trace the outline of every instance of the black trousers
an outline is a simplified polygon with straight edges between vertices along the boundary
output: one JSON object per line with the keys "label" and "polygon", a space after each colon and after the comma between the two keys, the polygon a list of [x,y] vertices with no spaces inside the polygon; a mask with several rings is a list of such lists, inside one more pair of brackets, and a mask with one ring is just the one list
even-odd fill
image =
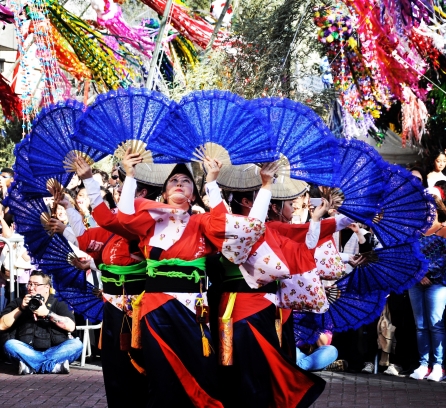
{"label": "black trousers", "polygon": [[[109,302],[105,302],[103,312],[102,337],[102,345],[101,354],[103,374],[105,388],[108,406],[110,408],[119,408],[137,406],[144,407],[147,393],[147,377],[139,373],[132,364],[127,351],[120,351],[120,340],[121,326],[123,334],[130,332],[127,322],[122,325],[124,313]],[[130,353],[133,359],[137,361],[139,365],[143,366],[142,350],[131,349]],[[129,319],[130,326],[131,328],[131,319]]]}

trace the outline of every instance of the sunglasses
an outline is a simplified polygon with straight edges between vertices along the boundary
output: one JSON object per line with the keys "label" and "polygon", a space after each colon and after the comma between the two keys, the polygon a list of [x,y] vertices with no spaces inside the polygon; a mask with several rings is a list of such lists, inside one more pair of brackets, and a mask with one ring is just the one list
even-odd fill
{"label": "sunglasses", "polygon": [[120,177],[117,175],[113,175],[110,177],[114,180],[116,180]]}
{"label": "sunglasses", "polygon": [[12,177],[9,175],[3,175],[2,173],[1,177],[7,179]]}

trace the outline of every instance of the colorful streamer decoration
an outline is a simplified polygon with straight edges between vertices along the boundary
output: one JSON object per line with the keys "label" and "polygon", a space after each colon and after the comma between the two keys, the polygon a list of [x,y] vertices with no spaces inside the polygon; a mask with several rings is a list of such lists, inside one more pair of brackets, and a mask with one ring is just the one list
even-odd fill
{"label": "colorful streamer decoration", "polygon": [[130,78],[131,72],[127,66],[121,62],[117,60],[112,50],[108,47],[102,35],[88,26],[85,22],[66,10],[55,0],[48,0],[47,6],[48,10],[48,17],[59,32],[71,45],[79,59],[91,70],[93,78],[97,81],[104,84],[110,89],[116,89],[120,87],[127,87],[131,82]]}
{"label": "colorful streamer decoration", "polygon": [[0,105],[3,111],[4,116],[8,119],[13,119],[13,116],[21,117],[22,109],[20,100],[18,96],[13,91],[5,78],[0,74]]}
{"label": "colorful streamer decoration", "polygon": [[[173,27],[186,37],[203,49],[206,48],[210,41],[214,29],[212,25],[198,15],[193,18],[189,15],[191,12],[187,7],[183,5],[178,1],[174,0],[170,14]],[[142,2],[154,10],[160,15],[163,15],[166,5],[166,0],[142,0]],[[221,47],[227,38],[223,31],[220,30],[213,44],[213,48]]]}

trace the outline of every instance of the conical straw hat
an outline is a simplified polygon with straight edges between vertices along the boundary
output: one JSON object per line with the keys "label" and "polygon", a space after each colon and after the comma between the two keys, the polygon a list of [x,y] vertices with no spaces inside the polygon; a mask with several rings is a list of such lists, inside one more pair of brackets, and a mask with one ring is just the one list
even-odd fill
{"label": "conical straw hat", "polygon": [[260,175],[260,168],[254,164],[245,164],[243,165],[223,165],[217,178],[217,182],[222,189],[234,191],[250,191],[258,189],[261,187],[262,181]]}
{"label": "conical straw hat", "polygon": [[[169,175],[175,166],[175,164],[164,164],[144,163],[140,163],[136,165],[136,170],[135,179],[143,183],[154,186],[162,186]],[[124,169],[119,165],[121,171],[125,174]]]}
{"label": "conical straw hat", "polygon": [[290,200],[300,196],[305,193],[309,189],[309,185],[305,182],[300,180],[292,179],[289,177],[283,175],[279,175],[274,181],[271,187],[272,195],[272,200]]}

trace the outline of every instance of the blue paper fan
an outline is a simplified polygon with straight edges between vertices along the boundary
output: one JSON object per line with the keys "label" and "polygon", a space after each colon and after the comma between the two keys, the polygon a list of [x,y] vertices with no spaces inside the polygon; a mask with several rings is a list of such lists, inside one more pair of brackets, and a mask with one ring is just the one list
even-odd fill
{"label": "blue paper fan", "polygon": [[62,236],[56,233],[50,243],[42,254],[37,260],[39,268],[51,274],[55,283],[60,287],[82,288],[86,288],[86,276],[85,271],[76,268],[69,263],[69,257],[75,255],[67,240]]}
{"label": "blue paper fan", "polygon": [[90,147],[78,142],[74,141],[70,138],[74,131],[74,123],[82,116],[84,105],[74,100],[68,100],[64,102],[56,104],[42,110],[33,122],[28,153],[30,166],[35,176],[52,176],[56,174],[62,174],[75,171],[73,160],[76,156],[83,156],[90,165],[106,156],[106,154],[95,148]]}
{"label": "blue paper fan", "polygon": [[311,329],[320,332],[327,330],[335,332],[340,332],[352,329],[354,330],[364,325],[372,322],[381,314],[389,292],[379,291],[369,292],[365,294],[360,294],[350,291],[351,283],[351,273],[338,280],[332,287],[326,287],[327,296],[330,306],[327,312],[320,314],[316,313],[298,312],[293,312],[294,322],[295,326],[300,327],[301,333],[307,333],[306,336],[311,339]]}
{"label": "blue paper fan", "polygon": [[77,313],[81,315],[86,319],[89,319],[90,323],[94,324],[102,321],[102,315],[104,300],[93,295],[94,286],[87,282],[86,287],[81,289],[79,288],[64,287],[57,284],[54,285],[56,292],[55,296],[60,300],[65,302]]}
{"label": "blue paper fan", "polygon": [[14,217],[15,229],[17,233],[24,236],[25,245],[32,256],[38,258],[45,250],[51,241],[52,237],[44,228],[42,221],[50,217],[49,209],[41,198],[28,198],[19,192],[17,188],[12,188],[9,193],[4,203],[5,206],[9,207],[9,210]]}
{"label": "blue paper fan", "polygon": [[127,147],[131,147],[133,152],[140,152],[145,162],[152,162],[152,155],[150,151],[150,138],[162,119],[169,113],[169,106],[176,103],[167,98],[161,93],[143,88],[130,88],[126,89],[120,89],[99,95],[94,103],[86,111],[76,125],[73,139],[109,154],[122,158]]}
{"label": "blue paper fan", "polygon": [[301,324],[300,322],[307,313],[301,312],[293,311],[292,315],[293,319],[293,323],[294,337],[297,347],[314,344],[319,338],[322,331],[319,326],[319,322],[308,319],[304,321],[305,325]]}
{"label": "blue paper fan", "polygon": [[386,193],[386,188],[390,174],[387,170],[390,165],[384,161],[375,149],[366,143],[358,140],[344,140],[339,140],[340,168],[340,180],[338,186],[344,198],[342,204],[338,209],[338,211],[358,221],[364,222],[367,220],[372,220],[383,197]]}
{"label": "blue paper fan", "polygon": [[386,292],[391,292],[400,293],[409,288],[422,279],[426,272],[428,267],[428,262],[420,250],[420,246],[418,241],[413,241],[408,243],[379,249],[363,255],[369,260],[366,264],[355,267],[350,273],[349,286],[350,291],[362,294],[378,290],[382,290]]}
{"label": "blue paper fan", "polygon": [[260,98],[250,102],[251,106],[262,113],[272,128],[274,147],[286,161],[280,172],[291,177],[324,186],[336,186],[339,178],[338,142],[335,137],[317,114],[310,108],[297,102],[280,98]]}
{"label": "blue paper fan", "polygon": [[430,194],[426,193],[424,188],[419,180],[408,171],[397,165],[390,165],[387,171],[390,173],[389,181],[386,190],[378,207],[375,217],[371,220],[364,221],[373,231],[383,246],[391,246],[395,244],[411,241],[429,228],[432,224],[435,218],[436,208],[434,200]]}
{"label": "blue paper fan", "polygon": [[69,184],[73,174],[57,174],[53,176],[34,176],[29,164],[28,154],[29,144],[29,136],[26,136],[21,142],[17,144],[14,151],[15,163],[13,167],[15,174],[15,180],[17,183],[19,191],[28,197],[33,198],[51,196],[51,195],[47,188],[48,181],[52,179],[65,187]]}
{"label": "blue paper fan", "polygon": [[236,165],[257,162],[275,161],[278,156],[272,148],[270,127],[262,114],[242,98],[229,92],[213,90],[211,91],[199,91],[193,92],[184,97],[177,105],[172,105],[171,111],[157,129],[150,143],[151,149],[166,156],[156,158],[160,162],[187,162],[201,160],[205,154],[218,159],[225,164],[232,164]]}

